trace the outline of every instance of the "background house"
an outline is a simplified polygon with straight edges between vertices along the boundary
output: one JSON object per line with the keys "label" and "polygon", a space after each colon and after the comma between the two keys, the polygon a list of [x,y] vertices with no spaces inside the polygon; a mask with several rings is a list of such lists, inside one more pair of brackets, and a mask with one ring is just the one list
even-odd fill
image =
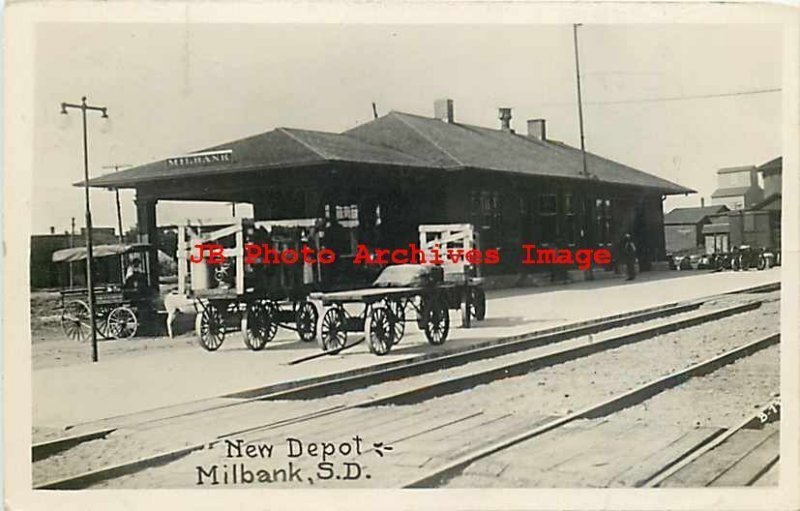
{"label": "background house", "polygon": [[711,217],[728,211],[728,207],[724,205],[717,205],[688,208],[675,208],[664,216],[666,251],[671,254],[678,254],[704,251],[705,238],[703,232],[703,227],[712,222]]}
{"label": "background house", "polygon": [[[68,232],[62,234],[56,233],[52,227],[50,234],[38,235],[31,235],[30,268],[30,281],[32,289],[52,288],[65,286],[69,286],[70,265],[59,265],[52,262],[52,254],[56,251],[64,248],[85,246],[85,228],[81,228],[80,233],[72,234]],[[117,243],[118,239],[114,228],[94,227],[92,231],[93,235],[93,243],[98,245],[102,244]],[[84,271],[75,265],[73,269],[75,275]]]}

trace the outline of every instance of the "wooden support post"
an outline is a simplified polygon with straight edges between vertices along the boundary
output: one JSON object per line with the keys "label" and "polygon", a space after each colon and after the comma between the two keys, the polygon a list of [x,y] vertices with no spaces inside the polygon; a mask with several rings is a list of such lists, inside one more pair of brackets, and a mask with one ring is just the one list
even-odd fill
{"label": "wooden support post", "polygon": [[235,235],[236,243],[236,291],[238,295],[243,295],[245,290],[244,285],[245,268],[244,265],[245,260],[244,255],[245,248],[244,247],[244,227],[240,218],[238,228]]}
{"label": "wooden support post", "polygon": [[157,287],[159,281],[158,248],[158,232],[156,220],[156,210],[157,200],[153,199],[142,199],[137,197],[135,201],[137,210],[138,239],[140,243],[148,243],[155,248],[155,261],[152,261],[148,269],[149,281],[150,286]]}

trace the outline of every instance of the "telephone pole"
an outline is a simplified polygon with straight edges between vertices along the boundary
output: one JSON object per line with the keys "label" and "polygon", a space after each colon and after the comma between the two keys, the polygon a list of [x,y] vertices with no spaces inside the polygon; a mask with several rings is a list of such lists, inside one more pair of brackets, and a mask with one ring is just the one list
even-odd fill
{"label": "telephone pole", "polygon": [[[75,217],[71,217],[71,223],[70,240],[69,238],[70,244],[70,248],[74,248],[75,224]],[[71,260],[69,263],[69,286],[71,290],[74,285],[73,263]]]}
{"label": "telephone pole", "polygon": [[[116,205],[117,218],[118,228],[118,236],[119,244],[124,244],[121,210],[119,194],[119,188],[114,188],[115,193]],[[132,167],[130,164],[115,164],[101,167],[104,169],[114,169],[116,173],[122,168]]]}
{"label": "telephone pole", "polygon": [[86,226],[86,248],[87,252],[86,265],[86,276],[90,325],[92,346],[92,361],[97,363],[98,357],[96,324],[95,311],[95,298],[92,275],[93,265],[93,254],[92,221],[90,205],[88,159],[87,111],[96,111],[101,113],[104,119],[108,118],[106,107],[92,106],[87,104],[87,97],[83,96],[80,104],[61,103],[61,115],[68,115],[68,109],[80,109],[82,116],[83,138],[84,172],[85,208]]}
{"label": "telephone pole", "polygon": [[573,34],[574,44],[575,64],[577,89],[578,111],[579,119],[580,139],[583,168],[583,173],[585,177],[589,177],[585,147],[584,126],[582,103],[581,83],[580,72],[579,52],[578,39],[578,28],[582,24],[573,24]]}
{"label": "telephone pole", "polygon": [[[582,104],[582,99],[580,69],[578,37],[578,28],[582,24],[573,24],[573,35],[575,62],[577,92],[580,140],[582,160],[582,172],[584,177],[588,179],[590,176],[588,169],[587,159],[585,145],[584,124]],[[595,230],[592,224],[593,208],[593,198],[586,198],[584,202],[585,225],[588,229],[591,244],[595,242]],[[593,268],[590,266],[586,274],[586,279],[591,281],[594,280]]]}

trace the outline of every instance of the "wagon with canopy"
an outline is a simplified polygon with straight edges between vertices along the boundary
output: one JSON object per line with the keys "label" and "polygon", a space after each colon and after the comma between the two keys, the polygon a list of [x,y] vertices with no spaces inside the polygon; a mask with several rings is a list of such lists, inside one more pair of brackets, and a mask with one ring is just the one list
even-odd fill
{"label": "wagon with canopy", "polygon": [[[92,253],[95,264],[92,281],[103,283],[94,287],[94,314],[97,334],[104,339],[127,339],[132,337],[140,330],[143,323],[149,326],[153,323],[159,309],[159,296],[158,285],[152,265],[157,264],[157,251],[149,243],[94,245]],[[62,329],[68,338],[82,341],[90,337],[91,329],[88,287],[70,287],[60,290],[62,311],[60,321]],[[86,247],[74,247],[53,252],[52,259],[54,263],[69,264],[84,262],[88,254]],[[125,268],[135,268],[140,271],[130,271],[124,278]]]}

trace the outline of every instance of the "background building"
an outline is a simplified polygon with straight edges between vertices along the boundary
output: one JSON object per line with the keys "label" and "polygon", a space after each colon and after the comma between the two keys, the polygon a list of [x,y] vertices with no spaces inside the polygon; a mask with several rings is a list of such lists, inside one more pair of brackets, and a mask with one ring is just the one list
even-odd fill
{"label": "background building", "polygon": [[666,249],[669,254],[678,254],[704,251],[705,238],[703,232],[703,227],[712,222],[711,217],[728,211],[727,206],[718,205],[716,206],[704,206],[692,208],[676,208],[665,215],[664,222]]}
{"label": "background building", "polygon": [[744,197],[748,207],[711,216],[711,222],[703,227],[706,252],[728,252],[731,248],[743,245],[775,249],[779,249],[781,245],[781,190],[782,158],[778,157],[758,167],[741,167],[749,171],[739,173],[750,176],[754,173],[762,173],[764,184],[764,191],[756,183],[757,191],[750,192],[750,197],[762,197],[758,202],[751,202]]}
{"label": "background building", "polygon": [[711,205],[723,205],[732,210],[736,210],[749,208],[761,201],[764,197],[764,193],[758,182],[758,169],[754,166],[745,166],[722,169],[718,170],[718,188],[711,194]]}

